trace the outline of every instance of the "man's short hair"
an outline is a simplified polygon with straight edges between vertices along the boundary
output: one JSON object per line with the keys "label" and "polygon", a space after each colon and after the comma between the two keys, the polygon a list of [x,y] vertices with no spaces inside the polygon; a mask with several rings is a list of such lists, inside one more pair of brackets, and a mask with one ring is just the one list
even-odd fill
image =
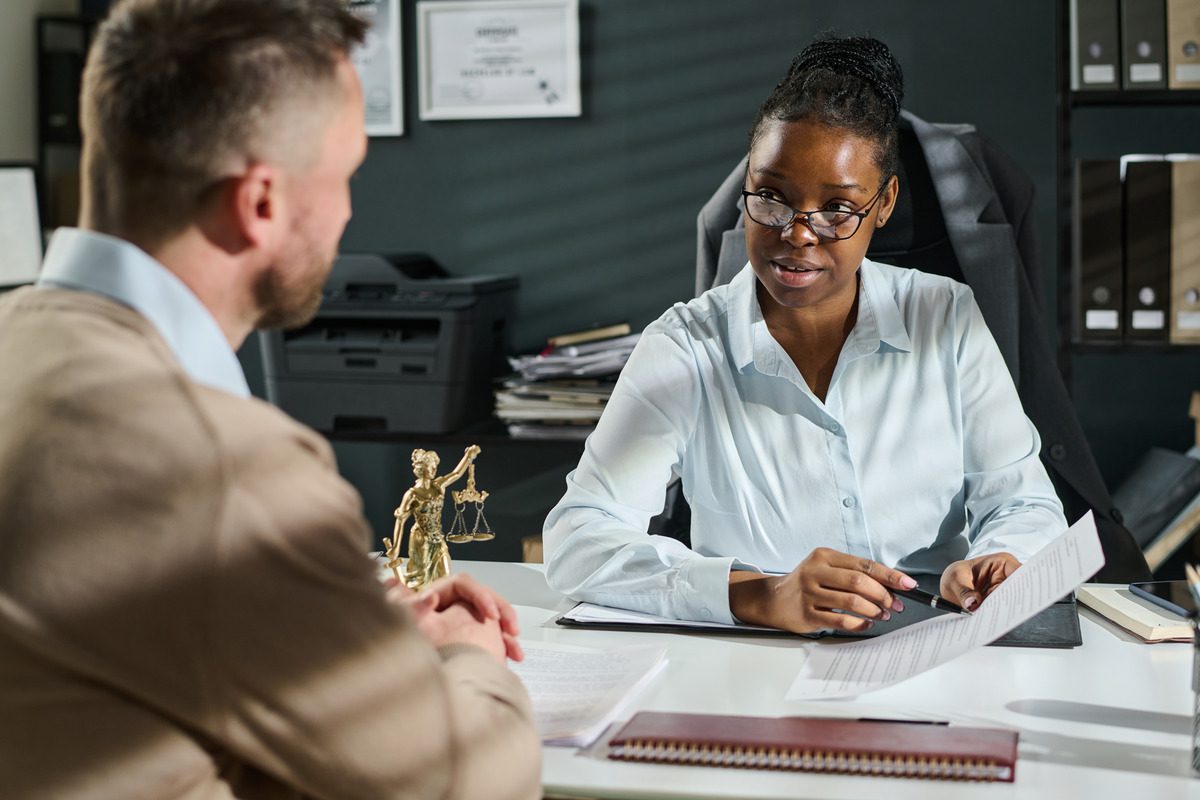
{"label": "man's short hair", "polygon": [[366,23],[348,10],[344,0],[120,0],[97,31],[84,73],[81,109],[84,140],[84,216],[92,227],[151,247],[188,225],[221,181],[249,163],[266,161],[300,169],[316,155],[315,130],[305,129],[323,121],[319,112],[337,96],[336,65],[365,34]]}

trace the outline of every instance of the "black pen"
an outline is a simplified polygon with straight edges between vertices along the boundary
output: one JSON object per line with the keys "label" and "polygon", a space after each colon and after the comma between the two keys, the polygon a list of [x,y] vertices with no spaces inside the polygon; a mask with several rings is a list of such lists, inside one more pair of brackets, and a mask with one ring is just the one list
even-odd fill
{"label": "black pen", "polygon": [[892,593],[915,601],[923,605],[927,605],[934,608],[969,616],[973,613],[938,595],[929,593],[918,588],[908,589],[902,589],[888,588]]}

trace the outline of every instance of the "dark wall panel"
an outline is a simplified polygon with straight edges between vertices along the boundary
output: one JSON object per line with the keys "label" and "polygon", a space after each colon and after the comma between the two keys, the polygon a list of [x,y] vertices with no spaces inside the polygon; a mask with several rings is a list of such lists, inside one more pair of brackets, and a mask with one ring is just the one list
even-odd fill
{"label": "dark wall panel", "polygon": [[889,42],[906,71],[909,108],[931,121],[972,121],[1015,157],[1037,182],[1043,253],[1053,254],[1055,71],[1054,4],[1034,0],[964,4],[947,0],[876,0],[838,5],[784,0],[585,0],[580,4],[584,116],[575,119],[420,122],[416,115],[415,3],[404,0],[406,136],[372,139],[369,156],[354,186],[355,213],[342,247],[349,251],[427,251],[456,274],[514,273],[522,280],[514,346],[533,350],[552,333],[621,318],[644,326],[673,302],[691,297],[694,266],[694,221],[697,210],[744,151],[747,132],[757,109],[797,51],[818,32],[871,33]]}

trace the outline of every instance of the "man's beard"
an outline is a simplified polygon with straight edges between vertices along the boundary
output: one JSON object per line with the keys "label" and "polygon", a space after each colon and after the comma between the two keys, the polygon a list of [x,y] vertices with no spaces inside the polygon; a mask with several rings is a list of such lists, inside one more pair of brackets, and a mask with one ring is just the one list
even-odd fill
{"label": "man's beard", "polygon": [[323,296],[323,289],[333,262],[322,260],[322,269],[312,269],[305,274],[301,283],[290,285],[282,279],[278,267],[265,271],[255,285],[255,293],[258,304],[263,311],[255,327],[261,329],[281,329],[288,330],[298,328],[311,321],[319,309]]}

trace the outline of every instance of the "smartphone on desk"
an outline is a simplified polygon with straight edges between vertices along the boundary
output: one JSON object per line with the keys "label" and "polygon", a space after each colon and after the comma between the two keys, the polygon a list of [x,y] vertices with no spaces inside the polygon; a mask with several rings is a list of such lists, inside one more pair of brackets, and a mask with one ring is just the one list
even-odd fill
{"label": "smartphone on desk", "polygon": [[1173,581],[1158,581],[1136,582],[1130,584],[1129,588],[1132,593],[1182,617],[1189,617],[1196,613],[1196,605],[1186,580],[1175,580]]}

